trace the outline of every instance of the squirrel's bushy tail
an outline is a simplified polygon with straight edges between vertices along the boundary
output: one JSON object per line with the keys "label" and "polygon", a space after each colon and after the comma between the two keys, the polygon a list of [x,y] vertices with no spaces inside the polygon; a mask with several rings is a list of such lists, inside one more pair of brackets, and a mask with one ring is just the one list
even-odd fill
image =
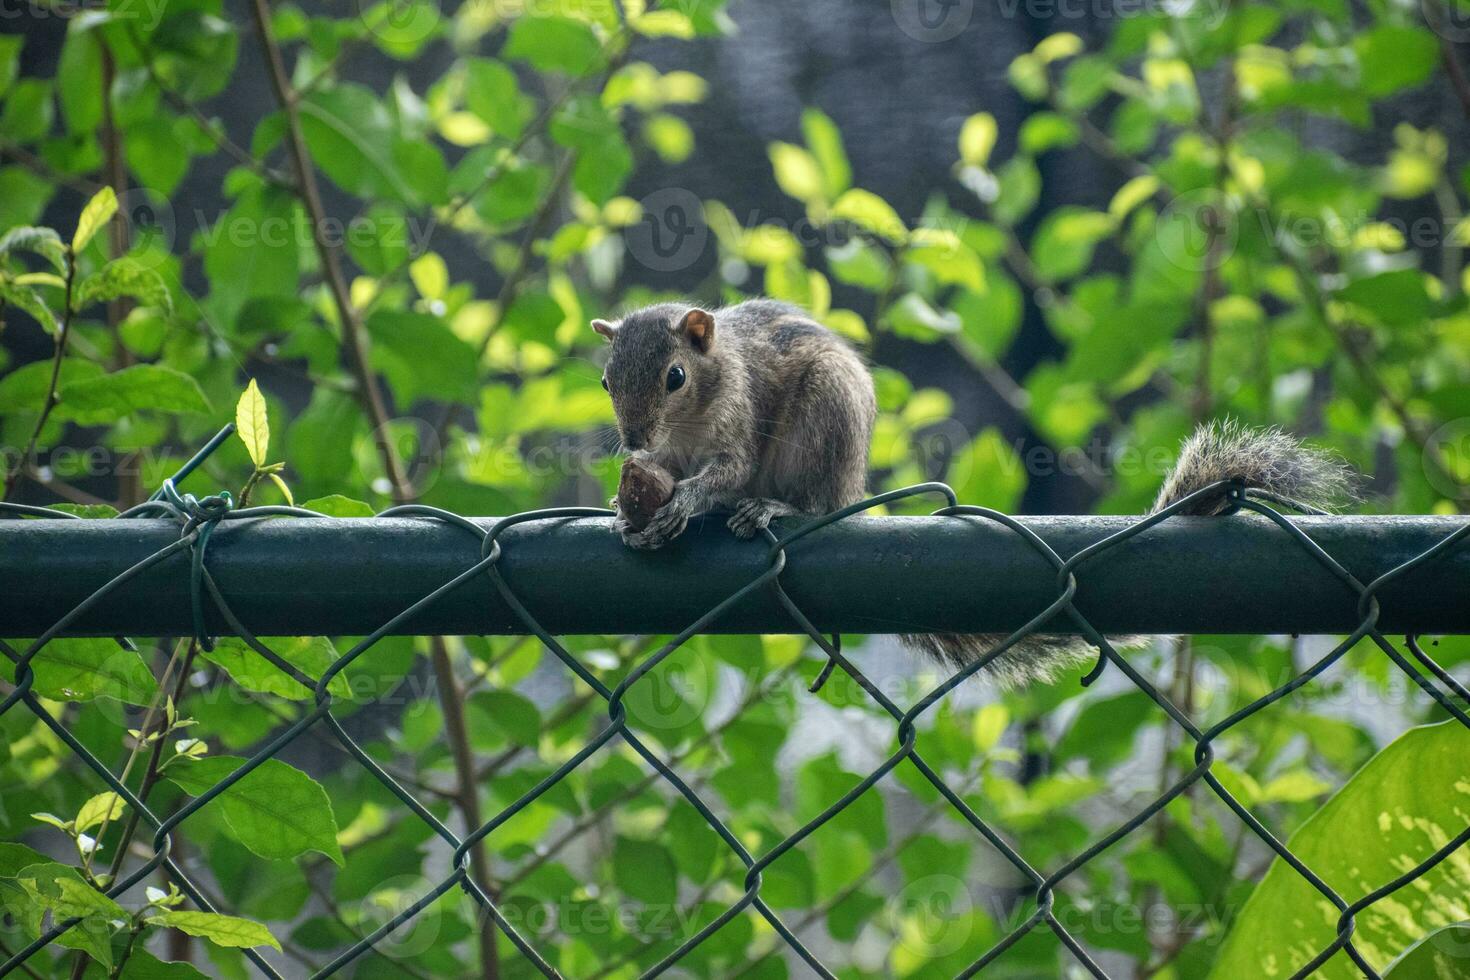
{"label": "squirrel's bushy tail", "polygon": [[[1252,490],[1326,510],[1351,498],[1352,472],[1335,456],[1308,447],[1279,428],[1255,429],[1229,419],[1200,426],[1182,446],[1177,463],[1165,480],[1149,514],[1157,512],[1209,486],[1229,480],[1239,481]],[[1097,650],[1085,640],[1076,636],[1035,635],[1024,638],[982,670],[985,676],[1007,686],[1054,679],[1059,673],[1095,659]],[[957,669],[969,665],[1005,639],[999,634],[904,634],[902,641]],[[1179,513],[1206,516],[1219,515],[1232,509],[1228,491],[1222,488],[1218,493],[1204,494]],[[1138,647],[1148,641],[1142,636],[1110,638],[1116,648]]]}
{"label": "squirrel's bushy tail", "polygon": [[[1149,513],[1155,513],[1201,489],[1225,480],[1236,480],[1251,488],[1327,511],[1351,498],[1353,480],[1350,469],[1334,455],[1306,446],[1279,428],[1255,429],[1230,419],[1200,426],[1183,445],[1175,467],[1166,478]],[[1204,495],[1180,513],[1213,516],[1231,509],[1227,492]]]}

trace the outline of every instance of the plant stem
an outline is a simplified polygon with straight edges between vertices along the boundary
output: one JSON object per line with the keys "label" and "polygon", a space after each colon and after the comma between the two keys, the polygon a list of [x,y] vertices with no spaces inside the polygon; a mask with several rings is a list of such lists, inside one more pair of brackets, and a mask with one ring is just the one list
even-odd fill
{"label": "plant stem", "polygon": [[30,460],[36,448],[40,436],[58,401],[58,390],[61,370],[70,333],[72,314],[74,285],[76,273],[76,257],[68,245],[66,251],[66,272],[63,316],[55,343],[51,374],[43,407],[25,447],[11,470],[6,476],[3,499],[9,499],[17,480],[30,466]]}
{"label": "plant stem", "polygon": [[306,210],[325,282],[329,289],[339,317],[343,345],[348,351],[350,366],[359,384],[359,394],[374,430],[374,436],[395,501],[403,503],[414,499],[414,492],[404,473],[402,463],[392,443],[388,428],[389,418],[383,398],[370,364],[368,339],[359,312],[352,302],[338,244],[328,236],[326,218],[314,167],[310,160],[300,119],[297,96],[291,87],[282,54],[271,25],[267,0],[252,0],[252,10],[273,88],[287,125],[286,140],[296,177],[296,193]]}
{"label": "plant stem", "polygon": [[[446,733],[450,746],[459,789],[457,800],[468,834],[478,830],[483,822],[478,799],[478,783],[475,777],[475,761],[469,744],[464,712],[463,695],[450,658],[447,644],[442,636],[432,636],[430,640],[431,656]],[[484,980],[498,980],[500,971],[495,928],[486,915],[477,925],[481,957],[481,974]],[[493,902],[499,899],[498,888],[493,884],[488,857],[481,842],[470,850],[471,871],[476,883]]]}
{"label": "plant stem", "polygon": [[[119,201],[126,201],[128,183],[122,132],[116,124],[111,97],[116,77],[116,63],[111,47],[99,32],[96,36],[100,53],[102,73],[101,93],[102,119],[101,139],[105,156],[105,180]],[[136,464],[138,453],[128,453],[121,459],[116,478],[116,497],[122,510],[141,501],[143,496]],[[134,362],[131,352],[119,337],[119,327],[135,305],[127,297],[117,297],[107,302],[107,321],[116,351],[116,366],[123,369]],[[130,249],[130,236],[127,222],[118,215],[109,221],[108,236],[108,258],[116,260]]]}
{"label": "plant stem", "polygon": [[[297,194],[307,212],[324,277],[337,310],[342,336],[363,404],[373,428],[376,447],[389,481],[392,498],[401,505],[417,498],[392,440],[386,408],[370,364],[369,343],[360,312],[352,302],[338,244],[327,237],[325,211],[301,126],[297,94],[292,88],[279,45],[273,32],[267,0],[252,0],[251,7],[272,85],[286,122],[286,141],[295,171]],[[438,696],[450,738],[459,785],[457,796],[467,835],[479,828],[478,783],[474,781],[473,757],[464,723],[463,699],[443,637],[430,637],[431,657],[438,680]],[[500,972],[495,927],[487,921],[478,929],[483,980],[498,980]],[[472,874],[476,884],[490,897],[496,895],[483,845],[477,844],[470,852]]]}

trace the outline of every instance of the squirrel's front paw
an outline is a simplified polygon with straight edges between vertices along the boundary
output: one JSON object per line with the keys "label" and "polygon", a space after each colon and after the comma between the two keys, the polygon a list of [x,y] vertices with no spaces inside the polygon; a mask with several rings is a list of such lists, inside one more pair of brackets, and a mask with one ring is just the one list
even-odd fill
{"label": "squirrel's front paw", "polygon": [[644,550],[653,550],[661,548],[680,535],[686,529],[690,514],[689,509],[679,499],[673,499],[660,509],[642,531],[627,530],[622,535],[624,543],[632,547]]}

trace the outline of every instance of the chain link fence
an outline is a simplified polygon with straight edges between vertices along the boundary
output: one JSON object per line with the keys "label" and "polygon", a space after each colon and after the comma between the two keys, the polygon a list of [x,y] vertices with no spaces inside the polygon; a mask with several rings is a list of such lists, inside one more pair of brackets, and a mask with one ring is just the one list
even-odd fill
{"label": "chain link fence", "polygon": [[[120,896],[162,867],[201,910],[217,909],[171,856],[172,834],[181,824],[318,725],[452,850],[452,864],[437,884],[321,968],[314,976],[335,975],[454,888],[462,890],[535,968],[548,977],[562,976],[473,878],[469,852],[609,744],[621,739],[698,812],[745,869],[743,895],[642,975],[662,975],[735,917],[756,913],[816,975],[834,979],[835,975],[761,896],[763,870],[801,844],[900,765],[912,766],[1028,884],[1035,909],[989,949],[979,950],[961,977],[978,975],[1029,932],[1048,929],[1090,975],[1108,976],[1095,958],[1053,913],[1057,890],[1070,876],[1150,820],[1181,794],[1202,782],[1257,837],[1337,910],[1336,938],[1292,975],[1303,979],[1341,950],[1370,978],[1379,976],[1353,941],[1356,916],[1420,878],[1470,840],[1470,826],[1405,873],[1351,902],[1327,884],[1242,804],[1212,772],[1213,745],[1221,735],[1322,675],[1360,641],[1370,641],[1448,714],[1470,729],[1470,692],[1409,637],[1407,657],[1380,632],[1379,594],[1388,584],[1452,551],[1470,532],[1469,522],[1425,551],[1365,584],[1284,515],[1294,502],[1260,497],[1229,482],[1207,488],[1064,559],[1026,524],[989,508],[961,505],[947,485],[930,483],[884,493],[778,535],[768,529],[766,569],[641,661],[611,689],[545,629],[501,572],[502,532],[519,524],[608,516],[605,510],[574,507],[533,511],[501,519],[487,529],[455,514],[423,505],[393,507],[380,515],[445,522],[477,540],[480,558],[351,647],[319,677],[308,676],[259,639],[236,615],[209,569],[209,539],[221,523],[261,517],[322,517],[314,512],[279,506],[235,508],[228,493],[198,498],[177,488],[229,431],[225,431],[152,497],[118,518],[163,517],[178,522],[179,538],[104,584],[22,650],[0,649],[14,664],[15,687],[0,702],[0,714],[26,710],[35,716],[152,830],[152,858],[106,887],[108,897]],[[333,714],[332,681],[354,660],[450,593],[475,581],[489,583],[518,618],[525,634],[536,638],[606,706],[607,724],[548,776],[466,836],[457,835],[363,749]],[[1137,813],[1058,868],[1042,871],[969,805],[916,748],[916,724],[939,700],[1025,638],[1048,627],[1084,635],[1100,655],[1089,682],[1110,664],[1158,705],[1194,746],[1194,766]],[[817,682],[842,669],[897,723],[897,746],[887,759],[826,809],[765,853],[752,854],[697,790],[628,726],[625,700],[631,688],[746,597],[765,590],[788,612],[793,629],[807,635],[830,658]],[[1205,730],[1118,653],[1076,606],[1079,567],[1105,561],[1114,548],[1170,520],[1200,495],[1228,491],[1237,509],[1258,513],[1279,527],[1283,548],[1299,548],[1330,573],[1356,602],[1359,625],[1325,655],[1289,681]],[[195,641],[207,648],[206,610],[212,606],[233,633],[287,676],[315,692],[311,709],[275,736],[232,774],[167,817],[156,814],[33,694],[35,656],[99,601],[157,564],[182,553],[188,556]],[[789,545],[858,513],[919,495],[943,500],[935,516],[996,524],[1021,540],[1053,569],[1055,599],[991,650],[907,707],[895,703],[842,652],[840,638],[823,635],[782,587]],[[0,976],[7,976],[81,920],[58,921],[0,965]],[[0,503],[0,514],[57,519],[71,516],[47,509]],[[256,950],[244,951],[263,976],[282,975]]]}

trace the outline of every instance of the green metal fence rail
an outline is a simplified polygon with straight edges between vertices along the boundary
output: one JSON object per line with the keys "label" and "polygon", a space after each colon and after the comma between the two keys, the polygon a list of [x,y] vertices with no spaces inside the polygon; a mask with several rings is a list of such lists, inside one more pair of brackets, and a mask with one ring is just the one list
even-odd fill
{"label": "green metal fence rail", "polygon": [[[1287,517],[1290,501],[1263,501],[1236,485],[1217,485],[1259,518],[1176,518],[1192,497],[1148,518],[1019,520],[986,508],[960,505],[946,485],[931,483],[883,494],[809,523],[794,522],[752,544],[698,534],[662,556],[630,555],[605,530],[606,510],[561,507],[479,522],[427,506],[394,507],[375,520],[333,521],[290,507],[234,508],[228,493],[198,498],[177,489],[216,440],[147,502],[108,522],[68,521],[56,511],[0,503],[0,513],[58,520],[0,522],[0,618],[7,636],[35,636],[23,650],[0,649],[15,665],[16,685],[0,709],[32,712],[153,829],[151,860],[106,888],[120,896],[162,866],[201,909],[215,909],[170,856],[172,830],[318,724],[454,851],[438,885],[314,974],[332,976],[452,889],[462,889],[540,972],[560,976],[470,876],[469,851],[616,738],[623,740],[699,812],[746,869],[743,896],[643,975],[663,974],[733,918],[753,909],[818,976],[835,977],[761,897],[762,873],[900,765],[911,765],[1031,884],[1035,911],[959,975],[974,976],[1034,929],[1049,929],[1093,977],[1108,975],[1052,912],[1057,886],[1192,787],[1203,782],[1262,841],[1339,911],[1336,939],[1293,975],[1304,978],[1341,950],[1369,977],[1379,977],[1352,941],[1357,914],[1428,872],[1470,839],[1469,826],[1422,863],[1349,904],[1238,801],[1210,770],[1218,736],[1320,676],[1362,639],[1371,642],[1446,712],[1470,728],[1470,692],[1410,639],[1406,656],[1385,638],[1385,632],[1470,632],[1470,519]],[[1194,745],[1195,767],[1140,811],[1059,868],[1040,871],[960,798],[916,748],[916,720],[948,693],[1030,633],[1078,632],[1099,648],[1096,674],[1110,664],[1162,708]],[[897,721],[897,746],[884,763],[807,824],[764,854],[751,854],[700,795],[626,724],[627,692],[701,632],[803,632]],[[384,635],[479,632],[532,634],[607,705],[607,724],[582,749],[512,804],[461,839],[366,753],[333,716],[329,683]],[[314,690],[314,706],[225,779],[166,819],[154,813],[34,696],[32,661],[47,642],[62,635],[151,635],[238,636],[285,674]],[[1348,634],[1328,654],[1270,693],[1203,731],[1111,646],[1103,631],[1328,632]],[[907,707],[895,703],[845,656],[828,633],[917,630],[1011,630],[993,650]],[[572,632],[665,632],[678,633],[610,689],[554,638]],[[308,677],[261,642],[257,635],[367,633],[319,678]],[[855,516],[880,504],[927,495],[944,504],[930,519],[861,520]],[[0,966],[6,976],[75,923],[60,921]],[[246,952],[263,976],[281,976],[261,954]],[[392,601],[402,610],[385,621],[372,615]],[[1260,590],[1263,577],[1292,587]]]}

